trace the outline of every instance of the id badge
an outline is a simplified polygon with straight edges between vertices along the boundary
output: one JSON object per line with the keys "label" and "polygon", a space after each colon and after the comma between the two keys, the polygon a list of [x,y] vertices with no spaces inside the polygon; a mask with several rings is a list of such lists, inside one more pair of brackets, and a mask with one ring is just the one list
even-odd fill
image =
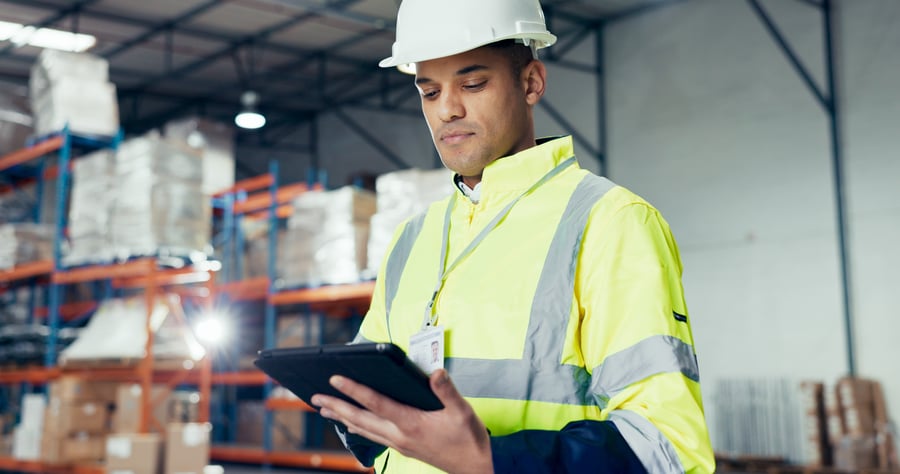
{"label": "id badge", "polygon": [[410,337],[409,352],[408,356],[414,363],[426,373],[430,374],[435,371],[444,367],[444,328],[440,326],[429,326]]}

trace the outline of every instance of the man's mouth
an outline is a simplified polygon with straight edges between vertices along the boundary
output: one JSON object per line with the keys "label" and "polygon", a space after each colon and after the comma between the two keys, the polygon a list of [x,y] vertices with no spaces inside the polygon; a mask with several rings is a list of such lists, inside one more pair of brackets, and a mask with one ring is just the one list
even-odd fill
{"label": "man's mouth", "polygon": [[452,145],[453,144],[458,144],[464,141],[474,135],[474,133],[468,132],[448,132],[441,135],[440,139],[443,143]]}

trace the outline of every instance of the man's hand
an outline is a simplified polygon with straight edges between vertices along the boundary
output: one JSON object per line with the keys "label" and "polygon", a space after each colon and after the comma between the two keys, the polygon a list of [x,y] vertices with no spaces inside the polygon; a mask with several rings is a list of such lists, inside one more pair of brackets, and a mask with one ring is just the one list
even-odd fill
{"label": "man's hand", "polygon": [[359,408],[341,399],[319,394],[312,397],[312,404],[321,407],[320,415],[344,424],[350,432],[364,437],[374,442],[393,448],[405,456],[415,458],[445,471],[453,473],[489,473],[493,471],[489,436],[485,427],[467,401],[458,393],[445,370],[441,369],[430,375],[430,386],[445,408],[435,411],[425,411],[401,404],[365,386],[341,376],[333,376],[329,381],[335,388],[361,404],[367,409]]}

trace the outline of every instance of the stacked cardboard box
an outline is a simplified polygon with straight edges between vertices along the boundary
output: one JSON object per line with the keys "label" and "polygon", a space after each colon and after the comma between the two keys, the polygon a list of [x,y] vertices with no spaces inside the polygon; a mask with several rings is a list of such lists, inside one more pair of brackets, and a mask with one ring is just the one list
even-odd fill
{"label": "stacked cardboard box", "polygon": [[800,402],[804,413],[803,418],[804,444],[805,458],[810,465],[817,467],[827,466],[831,464],[831,453],[828,441],[825,413],[824,390],[824,384],[820,382],[811,382],[807,381],[800,384]]}
{"label": "stacked cardboard box", "polygon": [[77,376],[65,376],[51,383],[49,389],[49,400],[44,420],[44,428],[41,446],[41,458],[44,462],[56,464],[83,462],[99,462],[104,459],[106,435],[109,431],[109,412],[116,384],[96,382],[89,382]]}
{"label": "stacked cardboard box", "polygon": [[[838,380],[834,388],[833,403],[838,407],[837,411],[840,421],[829,419],[829,428],[834,427],[835,431],[828,433],[834,453],[834,465],[839,468],[853,470],[876,469],[889,469],[898,468],[896,451],[881,386],[877,381],[853,377],[845,377]],[[832,412],[829,417],[835,417]],[[835,408],[830,406],[829,411]]]}
{"label": "stacked cardboard box", "polygon": [[209,461],[211,424],[205,423],[171,423],[167,427],[164,458],[165,474],[202,474]]}
{"label": "stacked cardboard box", "polygon": [[111,435],[107,438],[106,447],[106,472],[113,474],[158,474],[162,457],[162,440],[160,435],[155,433],[147,434],[121,433]]}
{"label": "stacked cardboard box", "polygon": [[104,58],[84,53],[75,53],[44,49],[31,70],[29,81],[30,100],[34,118],[34,130],[36,134],[43,135],[61,130],[67,125],[71,132],[84,135],[97,135],[112,136],[116,134],[119,128],[118,106],[115,86],[108,82],[108,63]]}
{"label": "stacked cardboard box", "polygon": [[334,191],[311,191],[298,196],[293,202],[294,212],[288,221],[287,228],[279,238],[278,249],[278,283],[281,287],[314,286],[357,282],[366,264],[366,248],[371,217],[375,211],[375,197],[373,193],[348,186]]}
{"label": "stacked cardboard box", "polygon": [[[273,413],[272,446],[272,451],[295,451],[304,447],[305,439],[304,418],[306,414],[300,411],[281,410]],[[246,401],[238,404],[237,431],[236,442],[242,445],[257,447],[262,447],[264,430],[265,404],[261,401]]]}

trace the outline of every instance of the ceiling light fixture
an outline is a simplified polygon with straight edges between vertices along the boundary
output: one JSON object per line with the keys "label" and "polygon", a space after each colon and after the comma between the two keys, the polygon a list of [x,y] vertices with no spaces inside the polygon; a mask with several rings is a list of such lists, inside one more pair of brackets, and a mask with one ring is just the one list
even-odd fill
{"label": "ceiling light fixture", "polygon": [[76,33],[50,28],[38,28],[17,23],[0,21],[0,41],[9,41],[18,47],[29,45],[42,48],[73,52],[83,52],[96,44],[96,37],[91,35]]}
{"label": "ceiling light fixture", "polygon": [[253,91],[246,91],[241,96],[242,110],[235,116],[234,121],[237,126],[244,129],[253,130],[261,128],[266,124],[266,117],[257,111],[256,106],[259,100],[258,94]]}

